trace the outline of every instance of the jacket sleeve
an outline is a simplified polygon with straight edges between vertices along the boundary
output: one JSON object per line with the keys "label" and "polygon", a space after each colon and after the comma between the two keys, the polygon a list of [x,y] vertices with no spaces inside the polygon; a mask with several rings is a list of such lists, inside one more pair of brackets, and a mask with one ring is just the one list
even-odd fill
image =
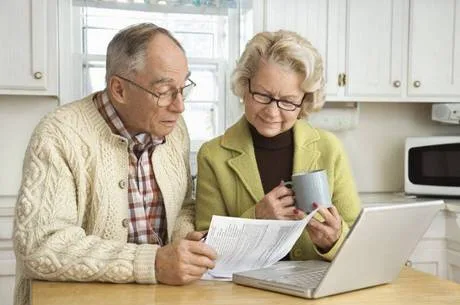
{"label": "jacket sleeve", "polygon": [[[198,152],[197,163],[198,167],[197,182],[196,205],[196,215],[195,224],[198,231],[208,229],[213,215],[220,215],[225,216],[229,215],[226,209],[218,179],[215,174],[211,157],[209,153],[208,147],[205,143]],[[224,162],[218,166],[227,166]]]}
{"label": "jacket sleeve", "polygon": [[361,208],[359,199],[354,180],[346,153],[338,139],[334,136],[332,136],[334,149],[331,172],[332,172],[332,203],[337,209],[342,218],[342,228],[340,237],[332,248],[326,253],[320,253],[315,247],[315,249],[320,256],[328,260],[332,260],[340,247],[354,222],[359,214]]}
{"label": "jacket sleeve", "polygon": [[[13,237],[15,252],[18,263],[26,278],[59,281],[89,281],[155,283],[155,258],[158,245],[137,245],[121,241],[109,240],[93,235],[87,235],[84,228],[94,225],[86,223],[85,210],[93,208],[90,202],[78,202],[76,184],[69,166],[69,161],[73,156],[65,152],[60,143],[67,140],[55,132],[45,133],[35,131],[27,150],[24,162],[22,183],[19,193],[15,213],[15,220]],[[98,222],[110,221],[110,219],[97,219]],[[97,192],[91,196],[98,196]]]}

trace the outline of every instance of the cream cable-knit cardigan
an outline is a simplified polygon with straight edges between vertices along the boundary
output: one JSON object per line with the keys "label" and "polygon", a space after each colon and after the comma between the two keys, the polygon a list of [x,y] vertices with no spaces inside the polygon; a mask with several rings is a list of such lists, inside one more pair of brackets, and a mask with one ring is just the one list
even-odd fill
{"label": "cream cable-knit cardigan", "polygon": [[[127,222],[129,218],[127,198],[128,158],[128,145],[125,139],[113,134],[95,106],[90,95],[82,100],[60,107],[43,119],[36,128],[30,141],[24,160],[22,184],[19,192],[15,218],[14,243],[17,262],[15,305],[29,304],[30,279],[40,279],[54,281],[87,281],[156,283],[154,263],[158,246],[149,244],[139,245],[127,243]],[[165,138],[167,143],[157,146],[151,157],[157,181],[163,195],[167,219],[168,241],[181,237],[193,229],[194,208],[191,199],[191,180],[189,168],[189,138],[185,124],[182,117],[173,132]]]}

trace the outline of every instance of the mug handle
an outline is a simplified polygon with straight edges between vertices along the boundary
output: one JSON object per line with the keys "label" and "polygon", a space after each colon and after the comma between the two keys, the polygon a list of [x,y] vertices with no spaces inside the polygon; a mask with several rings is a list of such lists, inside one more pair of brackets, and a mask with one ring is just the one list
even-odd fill
{"label": "mug handle", "polygon": [[284,180],[283,185],[291,189],[293,189],[293,185],[294,186],[292,181],[285,181]]}

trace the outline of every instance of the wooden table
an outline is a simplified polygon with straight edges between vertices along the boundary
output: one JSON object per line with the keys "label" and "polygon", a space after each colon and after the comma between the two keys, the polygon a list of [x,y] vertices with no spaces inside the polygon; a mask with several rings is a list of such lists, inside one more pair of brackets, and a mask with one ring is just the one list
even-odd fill
{"label": "wooden table", "polygon": [[401,304],[408,305],[415,304],[419,305],[428,304],[432,305],[451,304],[460,304],[460,284],[448,281],[405,267],[396,281],[391,284],[383,285],[315,300],[310,300],[237,285],[230,282],[198,281],[186,286],[146,285],[134,284],[75,283],[70,283],[34,281],[32,285],[32,305],[73,305],[77,304],[88,305],[118,304],[133,305],[165,304],[169,305],[192,304],[200,305],[205,304],[274,304],[278,305],[297,304],[307,304],[311,305],[324,304],[330,305],[334,304],[349,305],[369,304],[376,305],[380,304],[391,305]]}

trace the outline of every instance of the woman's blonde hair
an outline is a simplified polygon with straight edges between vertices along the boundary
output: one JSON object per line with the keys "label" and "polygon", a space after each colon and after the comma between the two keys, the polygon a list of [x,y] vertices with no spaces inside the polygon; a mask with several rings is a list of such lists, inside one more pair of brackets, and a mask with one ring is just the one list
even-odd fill
{"label": "woman's blonde hair", "polygon": [[303,118],[309,115],[307,114],[320,110],[324,104],[324,89],[325,83],[323,73],[323,62],[321,56],[315,47],[307,40],[296,33],[290,31],[280,30],[276,32],[262,32],[255,35],[248,43],[233,72],[231,84],[233,93],[242,99],[248,91],[248,82],[255,74],[258,68],[261,59],[277,64],[290,70],[305,76],[304,80],[301,84],[301,88],[305,93],[305,95],[298,118]]}

